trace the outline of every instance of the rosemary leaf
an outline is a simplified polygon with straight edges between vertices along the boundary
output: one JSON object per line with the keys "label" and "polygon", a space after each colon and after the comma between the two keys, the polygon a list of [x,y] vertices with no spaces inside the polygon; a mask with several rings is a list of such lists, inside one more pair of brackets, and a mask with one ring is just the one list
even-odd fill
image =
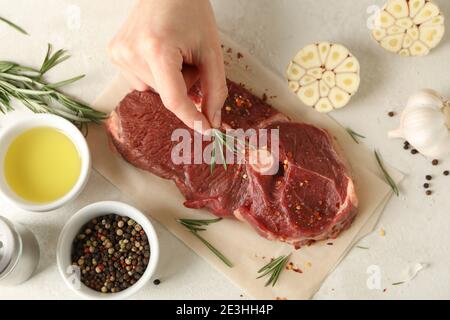
{"label": "rosemary leaf", "polygon": [[40,70],[41,75],[43,75],[51,69],[62,62],[70,58],[70,55],[66,55],[66,50],[62,49],[59,50],[53,54],[52,53],[52,46],[49,42],[47,52]]}
{"label": "rosemary leaf", "polygon": [[213,172],[216,164],[217,164],[217,157],[220,156],[224,169],[227,170],[226,155],[225,151],[228,150],[234,154],[243,153],[239,148],[234,145],[236,139],[240,145],[240,141],[236,137],[229,135],[223,132],[218,129],[212,129],[212,139],[213,147],[211,153],[211,166],[210,171]]}
{"label": "rosemary leaf", "polygon": [[392,286],[400,285],[406,283],[403,281],[398,282],[392,283]]}
{"label": "rosemary leaf", "polygon": [[387,171],[384,166],[381,158],[378,152],[375,150],[374,152],[376,160],[380,168],[384,175],[386,181],[390,186],[396,196],[399,196],[399,190],[395,182],[392,178]]}
{"label": "rosemary leaf", "polygon": [[355,247],[360,249],[369,250],[369,248],[368,247],[360,246],[355,246]]}
{"label": "rosemary leaf", "polygon": [[285,267],[290,257],[290,254],[286,256],[281,256],[273,260],[259,270],[258,269],[258,273],[262,273],[257,279],[261,278],[269,274],[271,275],[265,284],[265,286],[273,285],[272,286],[272,288],[276,284],[282,271]]}
{"label": "rosemary leaf", "polygon": [[214,219],[205,220],[187,219],[180,219],[178,220],[189,224],[196,225],[207,225],[218,222],[222,220],[222,218],[218,218]]}
{"label": "rosemary leaf", "polygon": [[46,85],[45,88],[50,89],[54,89],[68,85],[77,81],[85,77],[85,75],[79,75],[81,76],[73,77],[73,78],[58,82]]}
{"label": "rosemary leaf", "polygon": [[28,33],[22,28],[16,24],[4,18],[0,17],[0,21],[2,21],[19,32],[23,34],[28,35]]}
{"label": "rosemary leaf", "polygon": [[233,266],[232,262],[228,259],[218,250],[206,240],[196,232],[190,232],[194,235],[206,245],[213,253],[229,267],[233,267]]}
{"label": "rosemary leaf", "polygon": [[197,220],[195,219],[179,219],[176,221],[186,228],[206,246],[211,251],[223,262],[229,267],[233,267],[232,262],[227,258],[217,249],[197,232],[206,231],[206,228],[200,228],[200,226],[206,226],[210,224],[218,222],[222,220],[222,218],[218,218],[216,219]]}
{"label": "rosemary leaf", "polygon": [[350,128],[346,128],[346,130],[352,139],[358,144],[360,143],[358,139],[359,138],[365,139],[366,137],[354,131]]}

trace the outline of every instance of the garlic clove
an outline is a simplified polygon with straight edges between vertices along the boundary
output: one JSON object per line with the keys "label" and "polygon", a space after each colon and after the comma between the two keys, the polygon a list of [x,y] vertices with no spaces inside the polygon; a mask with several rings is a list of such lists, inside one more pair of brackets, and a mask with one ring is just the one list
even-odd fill
{"label": "garlic clove", "polygon": [[406,50],[409,52],[409,50],[407,50],[410,47],[414,41],[409,35],[405,35],[402,46],[404,49],[402,50]]}
{"label": "garlic clove", "polygon": [[445,31],[445,29],[443,25],[430,26],[428,25],[424,25],[419,28],[420,34],[419,39],[429,47],[432,48],[436,46],[441,41]]}
{"label": "garlic clove", "polygon": [[411,18],[407,17],[408,18],[404,18],[397,20],[395,24],[399,27],[403,28],[404,29],[408,29],[412,27],[413,25],[413,20],[412,22]]}
{"label": "garlic clove", "polygon": [[329,99],[335,108],[339,109],[347,105],[351,97],[351,95],[343,90],[337,87],[333,87],[335,88],[332,88],[329,95]]}
{"label": "garlic clove", "polygon": [[287,69],[287,76],[288,80],[293,81],[300,80],[306,73],[306,71],[301,67],[295,63],[291,61]]}
{"label": "garlic clove", "polygon": [[360,70],[360,66],[358,60],[354,57],[349,57],[343,61],[334,71],[337,73],[347,73],[349,72],[354,73],[358,73]]}
{"label": "garlic clove", "polygon": [[300,85],[302,86],[306,86],[312,83],[317,80],[313,77],[309,75],[307,75],[303,77],[299,82]]}
{"label": "garlic clove", "polygon": [[376,26],[381,28],[386,29],[395,24],[396,20],[391,14],[386,11],[382,10],[378,18],[377,20],[376,18],[375,24]]}
{"label": "garlic clove", "polygon": [[402,46],[404,34],[399,34],[397,35],[392,35],[388,36],[381,40],[381,46],[387,50],[391,52],[397,53],[401,48]]}
{"label": "garlic clove", "polygon": [[424,56],[428,54],[429,53],[429,49],[428,48],[424,43],[420,41],[417,41],[413,43],[410,49],[411,55],[414,56]]}
{"label": "garlic clove", "polygon": [[325,81],[323,80],[322,79],[319,83],[320,98],[321,97],[327,97],[329,95],[330,89],[327,85]]}
{"label": "garlic clove", "polygon": [[308,106],[314,106],[319,99],[320,95],[319,90],[319,83],[320,82],[316,81],[306,86],[301,86],[297,93],[297,94],[303,102],[304,103]]}
{"label": "garlic clove", "polygon": [[325,82],[330,89],[336,85],[335,78],[336,77],[334,72],[330,71],[326,71],[328,72],[325,72],[322,78]]}
{"label": "garlic clove", "polygon": [[288,85],[291,91],[296,92],[297,92],[300,86],[298,82],[299,81],[289,81]]}
{"label": "garlic clove", "polygon": [[398,54],[403,57],[407,57],[410,56],[410,51],[407,49],[402,49]]}
{"label": "garlic clove", "polygon": [[419,28],[417,26],[413,26],[413,27],[407,30],[407,35],[412,38],[410,39],[417,40],[419,39]]}
{"label": "garlic clove", "polygon": [[318,51],[317,47],[318,46],[313,44],[307,46],[301,50],[300,51],[294,58],[294,62],[306,69],[315,68],[315,67],[319,67],[321,66],[321,62]]}
{"label": "garlic clove", "polygon": [[338,87],[353,95],[358,90],[360,82],[360,79],[358,75],[354,73],[340,73],[336,75],[336,83]]}
{"label": "garlic clove", "polygon": [[425,4],[425,0],[410,0],[410,2],[409,6],[410,12],[409,16],[412,18],[414,18],[417,14],[424,6]]}
{"label": "garlic clove", "polygon": [[441,42],[445,31],[444,18],[438,6],[430,0],[388,0],[378,16],[375,20],[375,28],[372,32],[372,36],[385,50],[404,56],[421,56],[426,55]]}
{"label": "garlic clove", "polygon": [[385,29],[375,28],[377,29],[373,29],[372,34],[375,39],[375,40],[379,41],[383,39],[386,35],[387,33]]}
{"label": "garlic clove", "polygon": [[323,42],[318,44],[318,48],[321,61],[321,65],[325,65],[331,48],[331,44],[327,42]]}
{"label": "garlic clove", "polygon": [[288,85],[291,91],[295,92],[300,100],[307,106],[312,106],[319,112],[329,112],[336,108],[340,108],[346,105],[350,100],[351,96],[357,92],[360,82],[360,65],[357,59],[351,54],[347,48],[339,44],[331,44],[328,42],[322,42],[317,44],[307,46],[299,51],[289,65],[287,71]]}
{"label": "garlic clove", "polygon": [[339,44],[333,44],[331,48],[325,66],[327,70],[332,70],[342,63],[344,59],[345,59],[349,56],[349,52],[348,49],[343,46]]}
{"label": "garlic clove", "polygon": [[421,26],[432,26],[443,25],[445,21],[445,20],[444,16],[440,15],[422,24]]}
{"label": "garlic clove", "polygon": [[389,35],[404,34],[406,30],[405,28],[402,28],[398,26],[393,26],[387,29],[387,34]]}
{"label": "garlic clove", "polygon": [[319,112],[323,113],[327,113],[333,110],[333,106],[328,98],[321,98],[317,103],[315,106],[315,109]]}
{"label": "garlic clove", "polygon": [[322,68],[318,67],[319,68],[314,68],[307,71],[307,74],[313,77],[317,80],[320,80],[322,77],[323,73]]}
{"label": "garlic clove", "polygon": [[389,1],[386,7],[386,11],[388,11],[394,18],[398,19],[408,17],[409,13],[409,8],[407,3],[406,0],[393,0]]}

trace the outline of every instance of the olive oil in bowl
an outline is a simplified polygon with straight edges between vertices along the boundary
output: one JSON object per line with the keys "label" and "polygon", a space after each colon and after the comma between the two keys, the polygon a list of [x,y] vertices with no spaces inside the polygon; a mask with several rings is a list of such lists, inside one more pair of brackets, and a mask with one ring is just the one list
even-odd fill
{"label": "olive oil in bowl", "polygon": [[37,204],[53,202],[61,198],[70,192],[75,185],[80,175],[82,163],[80,155],[75,145],[70,138],[58,129],[50,127],[35,127],[20,134],[12,141],[7,150],[4,160],[4,175],[7,183],[11,189],[16,195],[25,200]]}

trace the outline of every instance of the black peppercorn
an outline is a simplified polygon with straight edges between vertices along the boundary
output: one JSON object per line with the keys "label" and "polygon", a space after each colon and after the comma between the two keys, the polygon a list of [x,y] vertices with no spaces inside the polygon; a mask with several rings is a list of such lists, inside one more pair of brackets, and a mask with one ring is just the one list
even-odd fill
{"label": "black peppercorn", "polygon": [[411,155],[412,154],[414,155],[418,153],[418,150],[414,149],[412,149],[411,151]]}
{"label": "black peppercorn", "polygon": [[153,281],[154,285],[158,285],[162,282],[158,279],[156,279]]}
{"label": "black peppercorn", "polygon": [[388,113],[389,118],[390,117],[394,117],[395,116],[395,112],[392,111]]}
{"label": "black peppercorn", "polygon": [[436,166],[437,165],[439,164],[439,160],[435,159],[432,161],[432,165]]}
{"label": "black peppercorn", "polygon": [[426,193],[426,195],[430,196],[431,194],[432,196],[432,191],[431,190],[427,190]]}
{"label": "black peppercorn", "polygon": [[426,177],[425,177],[427,181],[431,181],[432,180],[432,176],[430,175],[426,175]]}
{"label": "black peppercorn", "polygon": [[443,172],[444,176],[449,176],[450,175],[450,171],[447,170]]}
{"label": "black peppercorn", "polygon": [[429,183],[426,183],[423,185],[425,189],[428,189],[430,187]]}

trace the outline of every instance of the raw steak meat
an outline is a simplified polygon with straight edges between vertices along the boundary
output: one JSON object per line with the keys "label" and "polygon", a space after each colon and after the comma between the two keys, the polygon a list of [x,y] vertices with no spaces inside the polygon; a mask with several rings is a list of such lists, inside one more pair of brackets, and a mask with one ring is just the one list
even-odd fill
{"label": "raw steak meat", "polygon": [[[164,107],[159,96],[152,92],[132,92],[125,97],[107,121],[106,128],[115,147],[125,160],[137,167],[151,172],[163,178],[173,180],[186,199],[185,206],[191,208],[205,208],[217,216],[235,218],[247,222],[266,238],[290,243],[297,248],[315,241],[333,238],[350,226],[357,212],[358,203],[353,184],[347,165],[334,140],[327,131],[308,124],[292,122],[285,116],[238,84],[228,80],[229,96],[226,101],[222,113],[223,122],[225,127],[248,129],[252,128],[279,129],[279,169],[276,175],[261,175],[247,160],[243,163],[228,165],[226,170],[221,165],[217,165],[212,173],[208,164],[174,164],[171,159],[171,150],[178,142],[171,142],[172,131],[179,128],[189,129],[192,135],[196,134]],[[197,87],[191,90],[192,99],[198,103],[201,99],[201,94]]]}

